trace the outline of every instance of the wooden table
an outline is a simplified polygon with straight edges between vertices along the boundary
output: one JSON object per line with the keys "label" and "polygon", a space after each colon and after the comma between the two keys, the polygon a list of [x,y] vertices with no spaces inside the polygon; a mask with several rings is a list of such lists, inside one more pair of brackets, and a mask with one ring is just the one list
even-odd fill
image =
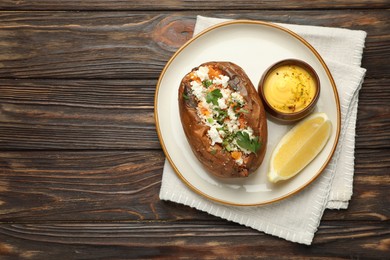
{"label": "wooden table", "polygon": [[[336,0],[330,2],[293,0],[289,1],[165,1],[147,0],[141,1],[61,0],[21,1],[1,0],[0,8],[0,259],[82,259],[169,258],[184,257],[201,259],[206,258],[304,258],[390,259],[389,193],[390,171],[390,73],[390,2],[385,0],[350,1]],[[326,210],[311,247],[289,242],[178,204],[160,201],[158,196],[165,157],[158,140],[153,115],[153,105],[156,83],[164,66],[175,50],[191,37],[197,14],[225,18],[236,18],[359,29],[368,33],[362,64],[368,71],[360,95],[357,126],[354,195],[347,210]]]}

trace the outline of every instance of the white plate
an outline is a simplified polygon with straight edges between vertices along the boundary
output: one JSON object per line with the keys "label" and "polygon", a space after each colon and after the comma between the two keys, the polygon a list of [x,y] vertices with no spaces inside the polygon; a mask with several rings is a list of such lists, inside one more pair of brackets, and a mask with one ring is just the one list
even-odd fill
{"label": "white plate", "polygon": [[[179,177],[194,191],[214,201],[231,205],[262,205],[280,200],[300,191],[318,177],[330,160],[337,144],[340,130],[340,112],[338,96],[335,84],[330,73],[323,60],[313,47],[298,35],[282,27],[268,23],[243,20],[223,23],[210,28],[192,39],[176,52],[166,65],[158,81],[155,98],[155,118],[158,135],[165,154]],[[223,179],[215,177],[205,171],[200,163],[192,152],[183,131],[178,110],[178,89],[183,76],[193,68],[204,62],[213,61],[230,61],[242,67],[256,87],[265,69],[272,64],[280,60],[289,58],[301,59],[311,65],[317,71],[321,84],[321,94],[317,104],[316,111],[325,112],[329,117],[333,125],[333,129],[330,139],[320,154],[300,173],[290,180],[276,184],[269,183],[266,176],[269,165],[269,159],[273,149],[281,138],[292,126],[279,124],[268,119],[268,139],[267,150],[263,163],[257,171],[247,178],[241,179]]]}

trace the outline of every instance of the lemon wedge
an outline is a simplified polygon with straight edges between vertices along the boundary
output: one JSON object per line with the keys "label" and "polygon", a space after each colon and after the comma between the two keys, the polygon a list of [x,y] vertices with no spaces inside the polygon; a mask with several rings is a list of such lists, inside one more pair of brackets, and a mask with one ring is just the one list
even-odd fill
{"label": "lemon wedge", "polygon": [[280,141],[272,153],[270,161],[270,169],[268,173],[268,177],[269,181],[274,183],[283,180],[289,179],[297,174],[315,158],[323,148],[327,142],[331,134],[332,124],[328,117],[325,113],[314,113],[314,114],[300,122],[289,131]]}

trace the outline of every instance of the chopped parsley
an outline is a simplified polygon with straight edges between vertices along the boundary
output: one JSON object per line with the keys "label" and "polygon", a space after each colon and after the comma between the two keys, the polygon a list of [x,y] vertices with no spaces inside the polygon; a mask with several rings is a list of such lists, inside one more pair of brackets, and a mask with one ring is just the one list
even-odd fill
{"label": "chopped parsley", "polygon": [[203,80],[202,83],[205,88],[207,88],[213,84],[213,81],[211,80]]}
{"label": "chopped parsley", "polygon": [[238,111],[243,113],[245,114],[248,114],[250,112],[247,110],[242,108]]}
{"label": "chopped parsley", "polygon": [[206,97],[206,101],[207,103],[211,103],[215,105],[218,105],[218,99],[222,97],[222,93],[221,93],[220,89],[214,89],[214,90],[208,93],[207,93]]}
{"label": "chopped parsley", "polygon": [[236,135],[237,138],[236,139],[237,144],[242,148],[254,153],[256,153],[261,146],[261,145],[258,139],[260,138],[256,137],[252,139],[250,138],[248,132],[238,131]]}
{"label": "chopped parsley", "polygon": [[227,111],[225,110],[223,110],[217,107],[216,109],[215,107],[215,112],[216,110],[217,114],[215,118],[218,123],[222,125],[223,124],[225,119],[228,115]]}
{"label": "chopped parsley", "polygon": [[224,139],[222,143],[223,147],[228,151],[229,151],[229,152],[233,150],[232,143],[234,139],[236,136],[236,134],[234,133],[225,132],[227,135]]}

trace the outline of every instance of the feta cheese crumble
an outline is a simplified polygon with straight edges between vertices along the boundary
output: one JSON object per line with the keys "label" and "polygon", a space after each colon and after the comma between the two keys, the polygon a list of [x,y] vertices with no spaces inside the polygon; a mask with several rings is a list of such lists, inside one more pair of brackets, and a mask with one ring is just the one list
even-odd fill
{"label": "feta cheese crumble", "polygon": [[211,140],[211,144],[212,146],[216,143],[222,143],[223,140],[222,139],[216,127],[217,126],[211,126],[209,130],[208,131],[208,136],[209,136]]}
{"label": "feta cheese crumble", "polygon": [[226,88],[228,85],[228,81],[231,79],[227,76],[221,75],[220,76],[219,78],[215,78],[213,81],[213,83],[218,85],[222,85],[223,88]]}
{"label": "feta cheese crumble", "polygon": [[203,96],[203,91],[204,89],[201,83],[200,83],[196,81],[193,81],[190,83],[192,87],[191,88],[192,92],[196,97],[197,98],[199,99],[197,100],[201,100],[204,95]]}
{"label": "feta cheese crumble", "polygon": [[209,68],[205,66],[201,66],[203,67],[199,67],[199,69],[195,72],[196,76],[198,76],[199,77],[201,81],[208,80],[209,78],[208,71],[209,73]]}

